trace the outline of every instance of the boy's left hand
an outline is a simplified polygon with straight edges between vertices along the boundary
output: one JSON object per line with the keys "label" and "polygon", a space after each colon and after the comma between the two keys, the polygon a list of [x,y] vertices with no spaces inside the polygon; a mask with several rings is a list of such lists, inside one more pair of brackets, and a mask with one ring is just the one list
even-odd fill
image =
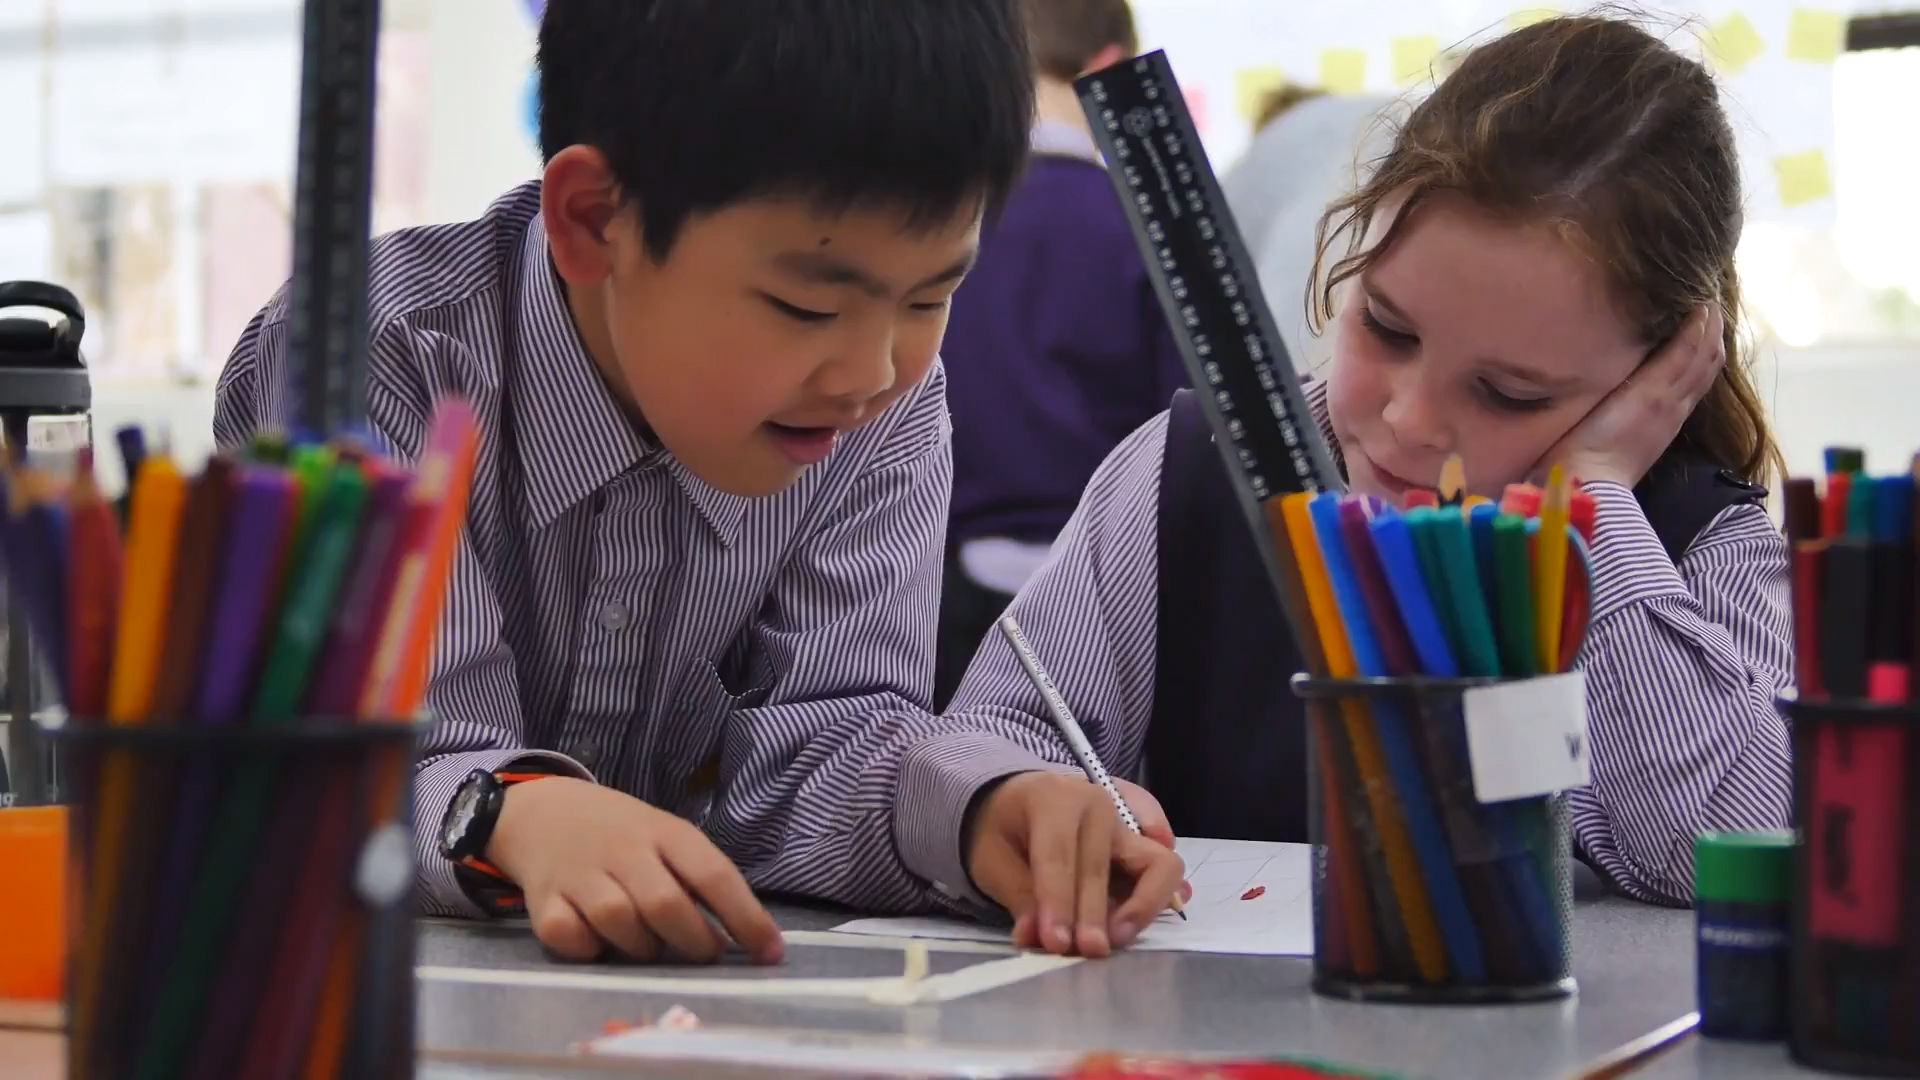
{"label": "boy's left hand", "polygon": [[1674,441],[1686,419],[1712,386],[1726,362],[1723,334],[1724,320],[1717,304],[1699,307],[1668,342],[1603,399],[1540,460],[1541,471],[1557,463],[1582,481],[1613,481],[1632,489]]}
{"label": "boy's left hand", "polygon": [[1157,800],[1137,786],[1115,780],[1144,831],[1137,837],[1124,827],[1106,790],[1080,777],[1048,772],[1029,772],[1004,779],[977,807],[969,831],[968,870],[977,887],[1015,916],[1015,944],[1056,953],[1100,957],[1129,944],[1184,890],[1182,859],[1171,850],[1172,834]]}

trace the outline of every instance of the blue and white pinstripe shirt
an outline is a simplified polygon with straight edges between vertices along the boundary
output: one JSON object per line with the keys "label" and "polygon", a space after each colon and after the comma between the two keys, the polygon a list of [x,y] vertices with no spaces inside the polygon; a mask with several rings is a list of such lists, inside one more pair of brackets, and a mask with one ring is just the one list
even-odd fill
{"label": "blue and white pinstripe shirt", "polygon": [[[427,703],[437,717],[415,783],[422,888],[428,911],[476,913],[434,845],[446,805],[467,772],[535,756],[697,821],[759,889],[809,895],[887,911],[931,905],[930,881],[967,893],[959,849],[960,818],[979,785],[1034,763],[1009,743],[926,713],[952,461],[941,368],[782,493],[758,500],[725,494],[705,484],[630,422],[583,348],[548,257],[537,182],[508,193],[477,222],[407,230],[379,238],[372,252],[368,406],[371,423],[407,459],[417,453],[436,395],[462,395],[476,407],[485,432],[465,532],[435,655]],[[231,448],[259,429],[284,426],[287,329],[284,293],[249,324],[218,383],[217,442]]]}
{"label": "blue and white pinstripe shirt", "polygon": [[[1786,542],[1763,508],[1748,504],[1727,509],[1702,531],[1677,564],[1670,560],[1632,492],[1616,483],[1587,484],[1597,503],[1592,624],[1578,662],[1587,674],[1593,783],[1570,794],[1576,843],[1589,859],[1627,892],[1642,899],[1690,903],[1693,887],[1692,840],[1702,830],[1785,827],[1791,816],[1791,752],[1788,728],[1773,701],[1792,681],[1789,563]],[[1157,609],[1158,500],[1168,421],[1164,413],[1137,430],[1102,463],[1046,563],[1010,606],[1110,771],[1139,780],[1153,702]],[[1047,720],[1043,702],[1001,635],[989,634],[947,713],[1002,734],[1037,755],[1070,762]],[[1329,445],[1339,453],[1325,414],[1325,383],[1314,383],[1306,394]]]}

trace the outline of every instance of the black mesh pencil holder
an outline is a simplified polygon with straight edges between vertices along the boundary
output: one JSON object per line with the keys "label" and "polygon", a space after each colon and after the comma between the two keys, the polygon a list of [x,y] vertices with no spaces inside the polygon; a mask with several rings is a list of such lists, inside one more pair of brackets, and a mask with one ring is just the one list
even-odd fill
{"label": "black mesh pencil holder", "polygon": [[1795,859],[1790,1048],[1795,1059],[1818,1069],[1866,1075],[1920,1077],[1920,709],[1909,703],[1883,705],[1860,701],[1805,701],[1783,698],[1779,704],[1793,726],[1795,818],[1801,842]]}
{"label": "black mesh pencil holder", "polygon": [[393,1078],[413,1076],[414,867],[410,783],[420,723],[300,720],[278,725],[169,723],[115,726],[83,718],[45,728],[72,768],[67,1066],[71,1076],[146,1080],[255,1074]]}
{"label": "black mesh pencil holder", "polygon": [[1467,691],[1499,684],[1491,679],[1385,678],[1338,680],[1297,675],[1291,686],[1307,705],[1310,839],[1314,847],[1312,894],[1315,931],[1314,990],[1344,999],[1414,1003],[1514,1003],[1560,998],[1572,993],[1570,934],[1572,903],[1569,820],[1564,796],[1558,793],[1487,804],[1476,798],[1463,705]]}

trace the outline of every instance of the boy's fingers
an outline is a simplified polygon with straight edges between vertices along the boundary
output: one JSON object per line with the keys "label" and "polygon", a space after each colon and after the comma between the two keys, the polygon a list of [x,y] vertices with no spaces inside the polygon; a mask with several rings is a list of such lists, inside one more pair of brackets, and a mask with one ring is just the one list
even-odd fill
{"label": "boy's fingers", "polygon": [[645,926],[683,957],[695,963],[709,963],[719,960],[727,944],[709,922],[677,875],[651,851],[645,851],[630,863],[623,866],[617,876],[618,882],[631,899]]}
{"label": "boy's fingers", "polygon": [[659,951],[659,941],[645,926],[633,900],[614,878],[606,874],[591,874],[571,883],[565,894],[572,906],[602,940],[627,957],[644,962],[656,959]]}
{"label": "boy's fingers", "polygon": [[[784,941],[778,924],[762,906],[734,864],[698,831],[690,828],[660,847],[668,868],[689,893],[716,916],[729,934],[759,963],[776,963],[783,957]],[[710,934],[711,928],[697,910],[693,913]]]}
{"label": "boy's fingers", "polygon": [[1113,913],[1112,925],[1116,945],[1130,944],[1144,928],[1170,906],[1173,898],[1183,887],[1184,863],[1178,855],[1151,841],[1124,833],[1116,839],[1114,862],[1133,882],[1130,895]]}
{"label": "boy's fingers", "polygon": [[1073,949],[1076,878],[1076,852],[1080,825],[1079,816],[1055,798],[1028,804],[1023,812],[1029,814],[1029,860],[1032,872],[1034,899],[1038,922],[1037,931],[1041,946],[1050,952],[1065,954]]}
{"label": "boy's fingers", "polygon": [[1083,956],[1104,957],[1111,951],[1108,935],[1108,888],[1116,833],[1132,838],[1120,825],[1109,798],[1101,788],[1090,786],[1082,799],[1076,863],[1076,945]]}
{"label": "boy's fingers", "polygon": [[558,959],[587,963],[599,957],[604,948],[604,942],[584,918],[564,896],[553,894],[543,898],[528,897],[529,920],[537,940]]}

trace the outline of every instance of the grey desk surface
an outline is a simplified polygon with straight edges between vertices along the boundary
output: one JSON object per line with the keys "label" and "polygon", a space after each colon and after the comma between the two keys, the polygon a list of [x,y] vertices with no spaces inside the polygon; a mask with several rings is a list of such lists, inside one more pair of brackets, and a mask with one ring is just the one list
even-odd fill
{"label": "grey desk surface", "polygon": [[[962,1045],[1306,1056],[1419,1078],[1558,1078],[1694,1009],[1691,912],[1654,909],[1615,898],[1582,902],[1576,908],[1575,973],[1581,987],[1577,997],[1558,1003],[1504,1007],[1408,1007],[1342,1003],[1311,994],[1308,961],[1142,952],[1081,964],[958,1001],[903,1009],[847,1003],[690,998],[683,1001],[707,1022],[913,1035]],[[581,989],[529,989],[428,981],[420,985],[419,1041],[429,1051],[551,1054],[598,1034],[608,1021],[635,1021],[677,1003],[674,997]],[[420,963],[466,967],[547,967],[550,963],[524,929],[431,922],[423,926]],[[899,954],[881,960],[866,950],[798,946],[789,948],[787,966],[794,977],[892,974]],[[845,916],[780,906],[774,912],[788,930],[825,930]],[[501,1069],[434,1063],[430,1052],[423,1077],[514,1076]],[[1731,1067],[1712,1076],[1756,1076]]]}
{"label": "grey desk surface", "polygon": [[1791,1060],[1783,1044],[1754,1045],[1706,1040],[1696,1038],[1676,1047],[1650,1063],[1643,1071],[1633,1074],[1633,1080],[1786,1080],[1830,1075],[1803,1068]]}

